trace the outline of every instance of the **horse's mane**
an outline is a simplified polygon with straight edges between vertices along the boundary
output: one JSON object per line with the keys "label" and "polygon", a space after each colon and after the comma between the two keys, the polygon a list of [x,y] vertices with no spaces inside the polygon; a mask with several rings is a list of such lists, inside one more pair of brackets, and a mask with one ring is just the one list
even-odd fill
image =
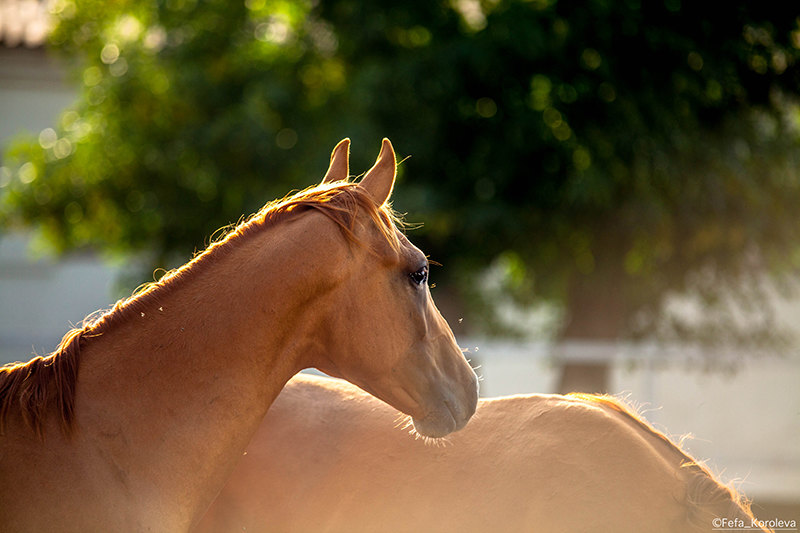
{"label": "horse's mane", "polygon": [[[618,413],[635,427],[643,430],[658,442],[663,444],[668,452],[677,458],[681,468],[689,472],[686,501],[688,512],[687,519],[690,523],[708,525],[713,517],[722,516],[729,518],[741,518],[748,525],[754,517],[750,508],[750,503],[745,496],[732,486],[722,484],[709,469],[690,455],[663,433],[656,429],[630,406],[615,396],[581,393],[569,393],[568,397],[602,406]],[[716,512],[721,506],[726,514]]]}
{"label": "horse's mane", "polygon": [[46,357],[36,357],[27,362],[10,363],[0,368],[0,435],[4,432],[5,424],[12,410],[20,413],[23,420],[39,437],[43,437],[45,420],[49,409],[55,408],[60,417],[61,426],[65,434],[69,434],[74,418],[76,388],[81,350],[92,338],[103,334],[116,324],[123,322],[153,304],[156,300],[183,283],[194,273],[213,264],[215,259],[229,252],[242,238],[246,238],[287,218],[312,209],[323,214],[338,225],[350,242],[361,243],[356,234],[356,217],[362,210],[367,213],[391,247],[396,250],[399,246],[399,240],[395,227],[403,223],[387,203],[379,208],[363,188],[349,181],[340,181],[309,188],[269,203],[249,218],[231,227],[188,263],[162,276],[158,281],[147,284],[134,291],[133,295],[119,301],[107,312],[90,314],[80,326],[69,331],[54,351]]}

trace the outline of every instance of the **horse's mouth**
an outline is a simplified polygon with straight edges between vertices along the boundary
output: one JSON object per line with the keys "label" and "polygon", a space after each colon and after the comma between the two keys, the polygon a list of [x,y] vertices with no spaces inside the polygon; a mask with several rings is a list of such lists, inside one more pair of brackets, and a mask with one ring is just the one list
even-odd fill
{"label": "horse's mouth", "polygon": [[420,418],[412,417],[412,421],[416,432],[425,437],[434,438],[444,437],[451,433],[460,429],[464,426],[469,419],[469,417],[460,422],[456,416],[449,402],[445,401],[443,407],[431,412]]}

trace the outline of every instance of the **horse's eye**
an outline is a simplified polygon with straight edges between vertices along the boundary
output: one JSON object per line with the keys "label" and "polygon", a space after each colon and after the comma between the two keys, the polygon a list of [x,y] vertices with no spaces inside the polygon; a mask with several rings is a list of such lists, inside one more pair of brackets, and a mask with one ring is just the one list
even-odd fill
{"label": "horse's eye", "polygon": [[425,266],[414,272],[409,274],[412,282],[417,285],[422,285],[427,282],[428,278],[428,268],[429,267]]}

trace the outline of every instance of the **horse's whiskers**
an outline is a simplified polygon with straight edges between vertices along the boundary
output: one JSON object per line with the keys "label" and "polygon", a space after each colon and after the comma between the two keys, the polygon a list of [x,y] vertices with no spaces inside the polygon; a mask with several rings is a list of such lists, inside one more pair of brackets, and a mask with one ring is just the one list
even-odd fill
{"label": "horse's whiskers", "polygon": [[445,437],[429,437],[419,433],[414,426],[413,421],[411,416],[402,413],[398,413],[395,419],[394,428],[403,431],[407,430],[409,435],[413,436],[415,440],[422,440],[424,444],[437,447],[444,447],[450,444],[450,441]]}
{"label": "horse's whiskers", "polygon": [[397,429],[404,430],[411,426],[413,426],[413,422],[410,416],[403,413],[399,412],[395,419],[395,423],[394,428]]}
{"label": "horse's whiskers", "polygon": [[452,443],[445,437],[430,437],[423,435],[416,431],[412,424],[410,429],[409,434],[414,436],[415,440],[422,440],[426,446],[431,446],[443,448]]}

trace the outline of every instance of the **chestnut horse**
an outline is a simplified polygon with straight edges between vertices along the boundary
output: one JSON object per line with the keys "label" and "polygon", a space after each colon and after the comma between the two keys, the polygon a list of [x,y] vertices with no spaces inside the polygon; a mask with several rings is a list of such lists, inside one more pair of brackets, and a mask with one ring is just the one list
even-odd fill
{"label": "chestnut horse", "polygon": [[467,428],[437,446],[398,433],[396,411],[341,380],[299,374],[289,382],[272,407],[233,474],[194,533],[258,532],[305,533],[408,532],[453,533],[501,531],[505,533],[557,532],[674,533],[710,531],[728,524],[752,524],[753,517],[737,492],[719,483],[710,473],[614,398],[588,395],[529,395],[480,400],[477,414]]}
{"label": "chestnut horse", "polygon": [[477,401],[477,379],[431,299],[427,284],[428,260],[398,230],[387,202],[394,184],[397,162],[390,142],[384,139],[378,160],[359,183],[348,182],[349,140],[342,141],[333,151],[329,170],[319,186],[270,204],[187,264],[78,329],[68,333],[54,354],[0,369],[0,532],[187,531],[201,516],[223,485],[283,385],[299,370],[312,366],[349,380],[412,417],[418,433],[439,437],[461,428],[473,414]]}

